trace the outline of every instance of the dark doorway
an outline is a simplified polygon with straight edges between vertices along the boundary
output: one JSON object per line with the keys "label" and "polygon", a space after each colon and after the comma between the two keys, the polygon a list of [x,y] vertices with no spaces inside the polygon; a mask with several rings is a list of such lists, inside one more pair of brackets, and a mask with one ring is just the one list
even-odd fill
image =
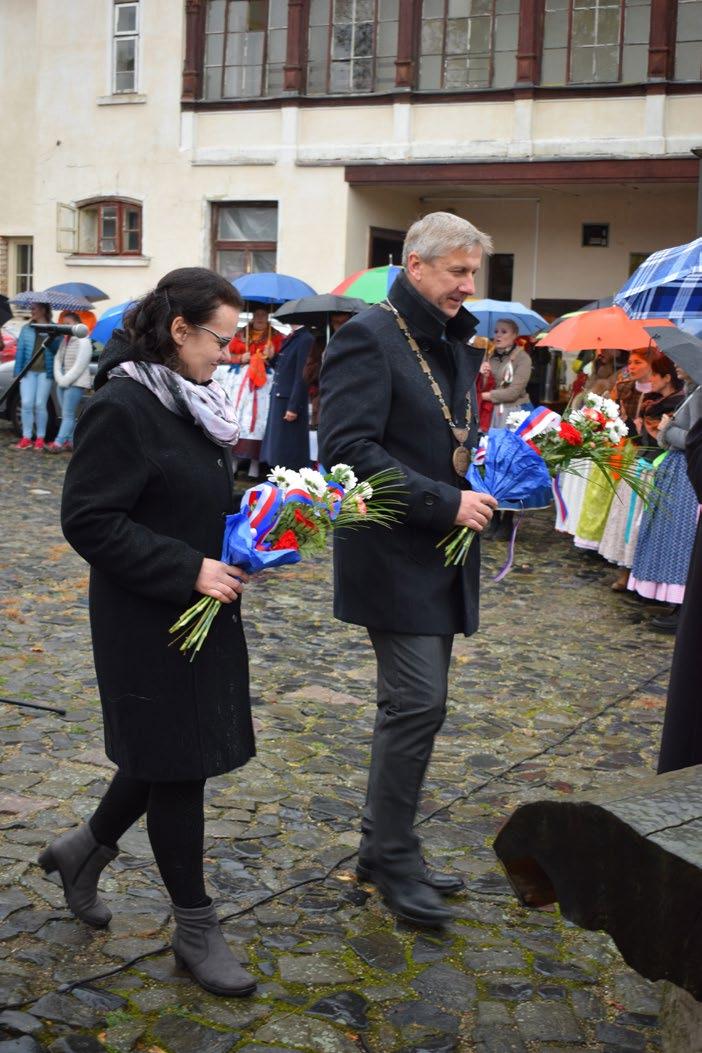
{"label": "dark doorway", "polygon": [[385,266],[389,264],[401,265],[402,257],[402,250],[405,236],[405,232],[381,228],[370,228],[369,267]]}
{"label": "dark doorway", "polygon": [[514,254],[502,254],[498,253],[489,258],[488,283],[487,298],[505,301],[512,301]]}

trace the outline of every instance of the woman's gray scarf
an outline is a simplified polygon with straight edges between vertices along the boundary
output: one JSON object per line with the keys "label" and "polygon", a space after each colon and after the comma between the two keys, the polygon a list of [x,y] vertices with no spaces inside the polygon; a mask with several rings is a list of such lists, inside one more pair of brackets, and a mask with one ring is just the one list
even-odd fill
{"label": "woman's gray scarf", "polygon": [[235,414],[235,408],[222,387],[215,381],[205,384],[197,384],[189,381],[165,365],[127,360],[109,371],[108,378],[129,378],[143,385],[155,395],[165,408],[177,415],[198,425],[213,442],[223,447],[234,446],[239,439],[240,429]]}

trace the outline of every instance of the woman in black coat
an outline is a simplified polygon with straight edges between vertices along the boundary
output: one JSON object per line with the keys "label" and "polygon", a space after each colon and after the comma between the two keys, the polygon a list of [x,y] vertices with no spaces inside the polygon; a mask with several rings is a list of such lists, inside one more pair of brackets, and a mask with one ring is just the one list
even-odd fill
{"label": "woman in black coat", "polygon": [[268,417],[261,452],[261,459],[270,466],[280,465],[295,470],[310,465],[309,430],[308,386],[303,374],[308,355],[315,342],[314,337],[308,329],[301,327],[293,332],[282,345],[275,362],[275,371]]}
{"label": "woman in black coat", "polygon": [[[241,299],[230,283],[205,268],[185,268],[169,273],[125,318],[125,332],[118,331],[105,349],[95,379],[96,392],[79,421],[63,493],[61,526],[68,541],[90,565],[90,613],[94,658],[104,718],[106,753],[119,769],[90,821],[58,837],[38,859],[47,872],[59,870],[69,908],[94,927],[107,925],[112,914],[96,895],[100,871],[116,856],[118,839],[144,812],[156,863],[173,902],[176,930],[173,945],[178,963],[186,965],[200,985],[217,994],[248,995],[256,985],[228,949],[203,881],[204,780],[243,765],[255,752],[249,697],[247,651],[240,615],[240,596],[246,574],[219,561],[225,516],[235,510],[230,450],[239,436],[233,407],[212,376],[236,330]],[[199,654],[192,663],[171,644],[168,628],[199,595],[212,596],[224,603]]]}
{"label": "woman in black coat", "polygon": [[[659,773],[681,769],[690,766],[702,764],[702,667],[700,663],[700,641],[702,634],[702,516],[698,521],[695,541],[690,564],[684,598],[680,613],[670,680],[658,769]],[[688,476],[698,499],[702,504],[702,421],[698,421],[688,432],[686,451]]]}

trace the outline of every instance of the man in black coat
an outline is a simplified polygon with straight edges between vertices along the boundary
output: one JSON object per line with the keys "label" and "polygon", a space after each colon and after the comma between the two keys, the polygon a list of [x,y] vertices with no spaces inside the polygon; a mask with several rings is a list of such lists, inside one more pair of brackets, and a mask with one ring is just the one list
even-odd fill
{"label": "man in black coat", "polygon": [[438,895],[462,888],[461,879],[427,870],[413,826],[420,792],[435,736],[445,717],[449,663],[454,633],[473,634],[478,628],[479,546],[476,538],[464,567],[446,567],[437,543],[457,524],[481,531],[491,517],[495,499],[470,491],[464,478],[468,449],[477,442],[475,381],[484,352],[468,345],[477,321],[461,305],[474,291],[474,279],[484,252],[491,251],[491,240],[466,221],[447,213],[433,213],[411,226],[402,257],[406,269],[395,281],[387,300],[350,319],[330,341],[321,374],[320,459],[329,468],[338,462],[350,464],[360,479],[393,467],[402,470],[407,491],[404,521],[389,529],[373,526],[335,538],[335,615],[342,620],[367,626],[378,664],[378,705],[359,858],[359,877],[376,881],[390,907],[404,919],[428,925],[442,924],[451,916]]}
{"label": "man in black coat", "polygon": [[261,459],[270,466],[280,465],[292,469],[307,468],[310,464],[308,410],[308,388],[303,375],[304,367],[309,353],[314,344],[314,337],[306,327],[299,327],[284,341],[274,363],[275,369],[268,416],[261,452]]}

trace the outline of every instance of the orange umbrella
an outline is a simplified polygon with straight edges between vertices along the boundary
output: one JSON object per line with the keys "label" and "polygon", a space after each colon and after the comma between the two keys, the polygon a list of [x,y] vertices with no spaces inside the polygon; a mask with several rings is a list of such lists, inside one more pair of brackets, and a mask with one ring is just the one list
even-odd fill
{"label": "orange umbrella", "polygon": [[[89,310],[82,310],[80,311],[72,311],[71,314],[77,314],[83,324],[85,324],[91,333],[96,324],[97,320],[95,313]],[[58,324],[64,324],[64,319],[66,314],[65,310],[59,315]]]}
{"label": "orange umbrella", "polygon": [[653,341],[644,328],[645,324],[654,324],[673,325],[671,321],[664,319],[649,321],[642,319],[636,320],[629,318],[621,308],[613,306],[573,315],[560,323],[536,341],[537,346],[546,346],[569,352],[578,352],[586,350],[609,349],[632,350],[650,346]]}

